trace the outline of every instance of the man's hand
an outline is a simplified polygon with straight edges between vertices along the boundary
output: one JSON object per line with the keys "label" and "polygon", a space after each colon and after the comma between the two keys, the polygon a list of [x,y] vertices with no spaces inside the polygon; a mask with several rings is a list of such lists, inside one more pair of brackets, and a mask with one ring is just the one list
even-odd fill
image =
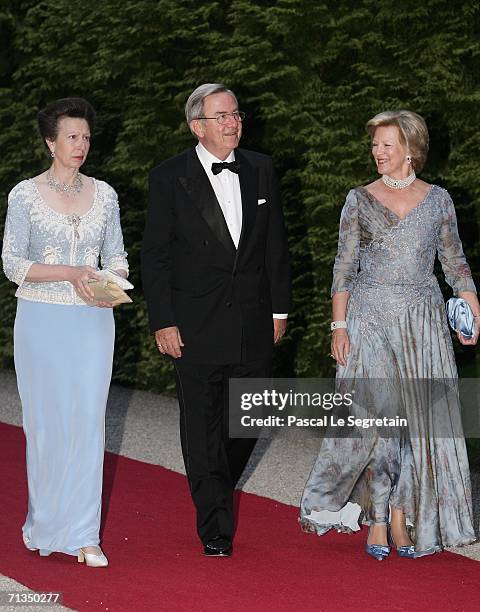
{"label": "man's hand", "polygon": [[178,327],[172,326],[155,331],[155,340],[159,351],[163,354],[167,354],[174,358],[178,358],[182,356],[181,347],[184,346]]}
{"label": "man's hand", "polygon": [[287,319],[281,319],[273,318],[274,330],[274,342],[275,344],[279,342],[285,333],[287,324]]}

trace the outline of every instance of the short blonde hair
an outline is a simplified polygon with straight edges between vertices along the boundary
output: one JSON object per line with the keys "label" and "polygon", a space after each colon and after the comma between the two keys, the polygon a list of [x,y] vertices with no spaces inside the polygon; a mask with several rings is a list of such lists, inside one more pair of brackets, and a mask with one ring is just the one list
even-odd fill
{"label": "short blonde hair", "polygon": [[429,136],[425,119],[415,112],[404,110],[397,111],[388,111],[377,114],[366,123],[366,130],[373,139],[377,127],[382,126],[395,126],[399,129],[400,137],[400,141],[408,150],[411,157],[412,165],[415,172],[421,172],[425,164],[427,158],[429,143]]}

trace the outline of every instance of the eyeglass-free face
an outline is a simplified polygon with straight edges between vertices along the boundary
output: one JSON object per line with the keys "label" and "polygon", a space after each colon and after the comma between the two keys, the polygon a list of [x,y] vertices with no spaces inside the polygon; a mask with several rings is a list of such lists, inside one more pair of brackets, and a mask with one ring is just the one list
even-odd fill
{"label": "eyeglass-free face", "polygon": [[[234,149],[238,146],[242,133],[242,120],[245,114],[238,110],[237,104],[234,98],[226,92],[220,92],[206,97],[204,101],[204,111],[203,116],[206,118],[213,118],[213,120],[203,119],[196,119],[191,122],[191,127],[199,140],[206,149],[216,157],[221,160],[225,160]],[[219,121],[218,118],[222,116],[225,117]]]}
{"label": "eyeglass-free face", "polygon": [[391,126],[378,126],[375,131],[372,141],[372,154],[376,164],[378,173],[382,175],[385,174],[395,178],[404,178],[410,174],[411,168],[407,160],[408,150],[400,141],[400,132],[397,126],[389,125]]}
{"label": "eyeglass-free face", "polygon": [[68,168],[74,168],[78,170],[86,160],[90,147],[90,129],[87,121],[83,118],[63,117],[59,119],[57,127],[57,136],[54,141],[46,140],[49,150],[54,154],[56,164]]}

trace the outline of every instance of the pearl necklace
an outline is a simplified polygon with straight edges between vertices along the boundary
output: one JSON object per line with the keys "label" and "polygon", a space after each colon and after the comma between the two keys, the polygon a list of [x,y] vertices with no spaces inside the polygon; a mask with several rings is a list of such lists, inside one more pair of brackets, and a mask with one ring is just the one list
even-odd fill
{"label": "pearl necklace", "polygon": [[83,187],[83,183],[81,177],[77,174],[72,184],[63,183],[55,179],[55,178],[49,169],[46,175],[47,183],[48,187],[54,191],[65,195],[69,197],[79,193]]}
{"label": "pearl necklace", "polygon": [[413,183],[416,178],[416,174],[413,170],[412,172],[407,178],[403,179],[395,179],[387,175],[386,174],[382,175],[382,180],[384,184],[388,187],[392,189],[398,190],[403,189],[407,187]]}

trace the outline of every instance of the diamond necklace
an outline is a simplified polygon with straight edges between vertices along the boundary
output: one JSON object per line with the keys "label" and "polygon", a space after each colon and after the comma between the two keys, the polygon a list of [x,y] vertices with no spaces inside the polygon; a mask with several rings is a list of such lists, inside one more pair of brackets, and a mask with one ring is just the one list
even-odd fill
{"label": "diamond necklace", "polygon": [[414,170],[412,172],[407,178],[403,179],[395,179],[387,175],[386,174],[382,175],[382,180],[385,185],[390,188],[398,190],[403,189],[407,187],[412,184],[416,177]]}
{"label": "diamond necklace", "polygon": [[64,183],[56,180],[52,174],[50,170],[48,170],[46,175],[47,183],[48,187],[57,193],[61,193],[69,197],[74,195],[80,193],[83,186],[83,182],[79,174],[77,174],[72,184]]}

